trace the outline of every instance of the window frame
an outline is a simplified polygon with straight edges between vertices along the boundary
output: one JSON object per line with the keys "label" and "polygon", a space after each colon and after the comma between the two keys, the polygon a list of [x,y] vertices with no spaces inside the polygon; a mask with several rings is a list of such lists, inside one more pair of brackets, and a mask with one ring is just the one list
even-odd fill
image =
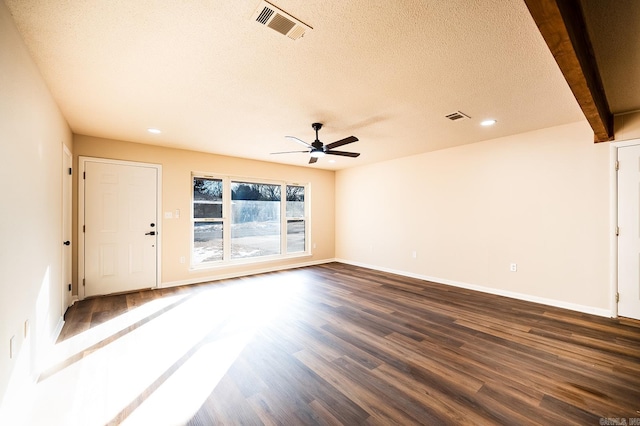
{"label": "window frame", "polygon": [[[309,182],[303,183],[289,181],[224,175],[201,172],[192,172],[190,180],[190,245],[189,262],[191,270],[210,269],[237,265],[258,263],[311,256],[311,191],[311,186]],[[231,255],[232,199],[231,186],[233,182],[255,184],[279,185],[281,189],[280,212],[280,254],[252,257],[238,258],[232,259]],[[286,186],[298,186],[304,188],[304,218],[304,229],[305,235],[304,250],[292,253],[287,253],[287,223],[290,218],[286,218]],[[194,194],[193,189],[194,179],[213,179],[222,181],[222,218],[213,220],[202,220],[194,217]],[[222,259],[194,264],[194,238],[195,222],[222,222],[223,254]]]}

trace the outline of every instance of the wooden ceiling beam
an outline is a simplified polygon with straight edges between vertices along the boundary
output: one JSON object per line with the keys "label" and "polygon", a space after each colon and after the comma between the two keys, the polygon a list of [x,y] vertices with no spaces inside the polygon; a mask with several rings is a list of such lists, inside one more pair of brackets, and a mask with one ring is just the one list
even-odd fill
{"label": "wooden ceiling beam", "polygon": [[594,132],[594,142],[612,141],[614,137],[613,117],[608,104],[587,30],[579,0],[524,0],[533,18]]}

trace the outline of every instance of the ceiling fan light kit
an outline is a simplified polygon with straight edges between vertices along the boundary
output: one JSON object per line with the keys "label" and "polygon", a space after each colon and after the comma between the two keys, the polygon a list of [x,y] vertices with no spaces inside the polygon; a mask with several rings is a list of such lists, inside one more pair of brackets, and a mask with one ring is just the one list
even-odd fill
{"label": "ceiling fan light kit", "polygon": [[316,133],[316,138],[314,142],[310,144],[294,136],[286,136],[286,137],[306,146],[309,150],[305,151],[296,151],[276,152],[271,154],[302,153],[309,153],[311,158],[310,157],[309,165],[317,162],[318,158],[324,157],[326,155],[333,155],[344,156],[354,158],[358,157],[360,153],[340,151],[333,150],[335,148],[358,141],[358,139],[354,136],[350,136],[332,143],[325,145],[319,140],[318,131],[322,128],[323,124],[321,123],[313,123],[312,126]]}

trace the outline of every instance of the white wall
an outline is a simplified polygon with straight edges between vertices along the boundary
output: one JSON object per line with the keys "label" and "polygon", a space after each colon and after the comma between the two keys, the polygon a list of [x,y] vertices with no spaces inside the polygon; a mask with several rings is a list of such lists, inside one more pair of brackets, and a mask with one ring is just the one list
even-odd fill
{"label": "white wall", "polygon": [[[336,172],[336,257],[345,261],[456,285],[465,286],[603,315],[610,314],[609,250],[609,144],[593,144],[593,134],[587,123],[581,122]],[[509,272],[510,263],[518,263],[518,272]]]}
{"label": "white wall", "polygon": [[[62,313],[61,254],[62,243],[61,212],[62,144],[71,145],[71,133],[23,42],[4,3],[0,1],[0,191],[2,202],[0,213],[0,374],[0,407],[4,408],[37,370],[38,361],[52,343],[51,339],[60,323]],[[15,356],[9,359],[9,341],[14,336]],[[30,331],[25,338],[24,323],[29,320]]]}

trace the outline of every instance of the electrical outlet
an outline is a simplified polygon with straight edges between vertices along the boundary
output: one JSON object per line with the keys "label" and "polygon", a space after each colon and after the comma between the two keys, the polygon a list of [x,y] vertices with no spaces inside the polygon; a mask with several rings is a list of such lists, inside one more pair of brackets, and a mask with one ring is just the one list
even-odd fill
{"label": "electrical outlet", "polygon": [[415,251],[412,251],[412,257],[413,259],[417,259],[417,251],[413,250]]}
{"label": "electrical outlet", "polygon": [[181,210],[177,209],[175,211],[175,217],[176,219],[180,218],[180,211]]}
{"label": "electrical outlet", "polygon": [[184,264],[186,260],[185,257],[186,256],[181,256],[179,260],[181,264]]}
{"label": "electrical outlet", "polygon": [[515,263],[511,263],[510,266],[510,272],[517,272],[517,264]]}

